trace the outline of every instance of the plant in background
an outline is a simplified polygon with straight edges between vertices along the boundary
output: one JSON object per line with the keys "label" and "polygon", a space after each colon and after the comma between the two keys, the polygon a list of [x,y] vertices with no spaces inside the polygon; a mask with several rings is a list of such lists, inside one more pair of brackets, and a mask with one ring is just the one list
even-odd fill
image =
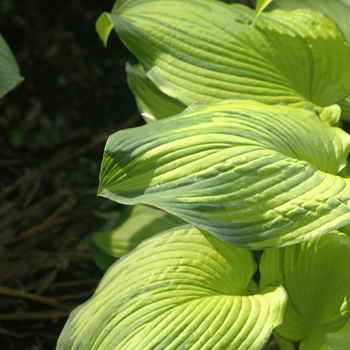
{"label": "plant in background", "polygon": [[[20,75],[19,68],[17,63],[9,47],[4,39],[0,33],[0,98],[1,98],[14,88],[21,83],[23,79]],[[19,147],[23,140],[23,133],[26,131],[23,129],[21,130],[10,130],[9,133],[10,141],[13,147]],[[0,3],[0,8],[5,6],[8,2]]]}
{"label": "plant in background", "polygon": [[2,97],[11,90],[15,88],[23,79],[19,73],[19,68],[15,59],[10,49],[0,33],[0,98]]}
{"label": "plant in background", "polygon": [[[350,145],[350,135],[341,129],[342,120],[349,120],[350,70],[350,47],[336,23],[324,14],[307,9],[262,11],[271,1],[258,1],[256,11],[242,5],[230,5],[214,0],[118,0],[111,13],[103,13],[96,24],[98,32],[105,43],[113,27],[140,64],[127,66],[128,81],[142,115],[149,124],[113,134],[107,141],[101,168],[99,195],[133,207],[125,210],[111,230],[92,235],[91,246],[97,263],[106,270],[118,256],[123,257],[109,268],[92,298],[71,313],[58,342],[58,349],[262,349],[272,334],[282,350],[294,349],[293,343],[298,343],[301,349],[345,349],[350,346],[350,274],[350,239],[347,233],[350,220],[350,182],[346,166]],[[264,250],[260,259],[255,259],[254,250]],[[258,266],[260,278],[254,278]]]}

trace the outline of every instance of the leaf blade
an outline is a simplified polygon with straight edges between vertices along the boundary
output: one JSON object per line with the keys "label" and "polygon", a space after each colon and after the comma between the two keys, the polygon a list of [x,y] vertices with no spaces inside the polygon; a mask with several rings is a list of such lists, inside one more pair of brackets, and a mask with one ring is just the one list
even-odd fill
{"label": "leaf blade", "polygon": [[256,17],[258,17],[263,10],[264,12],[264,9],[274,0],[257,0],[256,7]]}
{"label": "leaf blade", "polygon": [[101,170],[99,195],[127,204],[146,203],[171,213],[198,227],[202,228],[235,245],[258,248],[281,244],[295,243],[299,240],[310,238],[310,234],[317,235],[344,225],[349,219],[348,199],[349,187],[347,180],[335,175],[344,167],[349,149],[349,136],[339,129],[326,126],[313,112],[296,108],[264,105],[251,101],[227,101],[217,105],[198,105],[173,118],[169,118],[132,130],[125,131],[112,135],[107,143]]}
{"label": "leaf blade", "polygon": [[118,262],[106,274],[92,299],[72,314],[59,339],[58,349],[76,349],[80,348],[99,349],[126,349],[145,350],[157,348],[162,349],[235,349],[241,344],[240,349],[260,349],[268,339],[273,328],[282,322],[283,315],[286,304],[286,296],[282,288],[273,287],[258,295],[249,295],[247,288],[255,268],[251,254],[247,251],[229,246],[210,235],[189,227],[182,227],[153,238],[140,245],[135,251]]}
{"label": "leaf blade", "polygon": [[347,301],[349,297],[349,285],[348,280],[350,261],[349,257],[350,241],[348,236],[335,231],[318,238],[296,245],[278,249],[265,250],[260,264],[261,278],[261,288],[272,283],[279,283],[284,286],[288,294],[290,302],[288,306],[284,323],[275,330],[277,334],[291,341],[303,341],[302,349],[319,349],[326,334],[337,332],[350,317],[350,309]]}
{"label": "leaf blade", "polygon": [[271,104],[283,102],[287,104],[328,106],[350,94],[350,71],[347,63],[350,52],[350,47],[345,42],[342,35],[334,23],[319,13],[300,10],[293,13],[278,11],[261,14],[254,26],[254,11],[242,6],[232,6],[216,1],[175,1],[139,0],[134,2],[124,1],[110,16],[120,37],[129,49],[139,60],[149,78],[166,94],[187,105],[196,102],[216,102],[229,98],[248,98]]}
{"label": "leaf blade", "polygon": [[186,106],[180,103],[179,101],[168,96],[159,90],[156,86],[148,77],[140,65],[133,66],[127,63],[126,67],[127,79],[130,90],[132,91],[135,97],[138,108],[142,116],[146,122],[151,122],[178,114],[184,110]]}
{"label": "leaf blade", "polygon": [[110,34],[113,29],[113,23],[110,18],[110,16],[107,12],[103,12],[99,17],[96,22],[95,28],[97,32],[105,47],[107,46],[108,39]]}
{"label": "leaf blade", "polygon": [[153,236],[163,231],[186,224],[185,222],[169,214],[157,209],[142,205],[138,205],[130,207],[124,207],[121,215],[111,229],[94,233],[90,237],[90,249],[96,263],[102,270],[106,271],[117,259],[131,251],[144,240]]}

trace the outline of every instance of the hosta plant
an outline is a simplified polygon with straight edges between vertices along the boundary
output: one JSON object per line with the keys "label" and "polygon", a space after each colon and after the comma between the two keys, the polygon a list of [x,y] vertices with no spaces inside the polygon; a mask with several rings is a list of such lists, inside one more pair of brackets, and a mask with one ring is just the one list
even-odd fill
{"label": "hosta plant", "polygon": [[98,265],[108,270],[92,298],[71,313],[58,342],[57,349],[209,349],[263,349],[272,335],[282,350],[298,348],[308,350],[350,348],[349,332],[350,328],[350,239],[348,235],[350,219],[350,181],[348,177],[347,160],[350,148],[350,135],[342,129],[343,121],[349,118],[346,106],[350,90],[350,46],[336,23],[323,13],[308,9],[261,11],[272,1],[258,1],[257,11],[236,3],[231,5],[215,0],[118,0],[111,13],[103,13],[97,21],[97,31],[105,44],[113,28],[140,63],[126,66],[128,81],[142,115],[148,124],[111,135],[107,142],[101,167],[99,194],[127,206],[111,230],[95,233],[91,239],[91,249]]}

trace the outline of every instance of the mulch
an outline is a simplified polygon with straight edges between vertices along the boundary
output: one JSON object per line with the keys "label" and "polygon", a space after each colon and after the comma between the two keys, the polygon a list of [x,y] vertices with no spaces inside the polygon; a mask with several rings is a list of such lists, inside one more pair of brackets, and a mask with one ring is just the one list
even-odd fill
{"label": "mulch", "polygon": [[60,0],[0,0],[0,31],[13,51],[25,80],[20,86],[0,100],[0,349],[6,350],[19,349],[54,349],[59,334],[71,310],[91,296],[102,275],[101,271],[95,266],[88,248],[88,236],[103,225],[103,214],[115,208],[115,204],[96,196],[99,170],[104,146],[108,135],[118,130],[141,123],[133,98],[127,87],[124,68],[126,62],[135,60],[124,47],[115,34],[111,35],[108,47],[104,48],[95,31],[94,25],[97,18],[103,11],[110,11],[114,1]]}

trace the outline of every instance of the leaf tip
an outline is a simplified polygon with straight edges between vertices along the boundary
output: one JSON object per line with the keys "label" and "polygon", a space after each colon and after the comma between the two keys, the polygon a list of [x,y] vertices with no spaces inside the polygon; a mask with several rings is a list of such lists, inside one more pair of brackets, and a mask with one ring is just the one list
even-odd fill
{"label": "leaf tip", "polygon": [[110,14],[106,12],[103,12],[99,17],[96,22],[95,28],[97,32],[105,47],[107,46],[107,42],[110,34],[114,26],[113,23],[110,18]]}
{"label": "leaf tip", "polygon": [[264,10],[273,0],[257,0],[256,8],[255,13],[255,19],[254,17],[255,21],[258,17]]}

